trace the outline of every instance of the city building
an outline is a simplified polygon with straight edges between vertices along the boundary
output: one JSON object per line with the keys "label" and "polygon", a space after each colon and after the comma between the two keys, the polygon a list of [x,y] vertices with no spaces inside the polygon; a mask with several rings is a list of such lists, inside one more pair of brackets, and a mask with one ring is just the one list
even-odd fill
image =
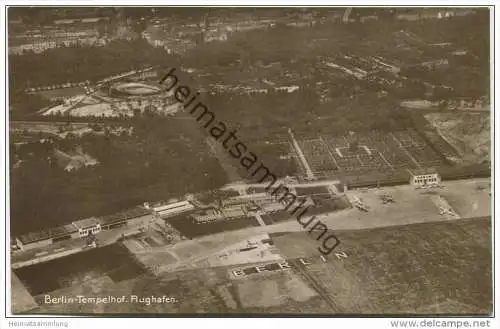
{"label": "city building", "polygon": [[28,30],[21,33],[14,33],[9,36],[9,45],[8,50],[9,54],[16,54],[20,55],[26,52],[31,52],[40,53],[52,48],[78,46],[104,46],[108,41],[106,37],[102,37],[96,29],[90,26],[82,27],[54,27],[46,26],[41,30]]}

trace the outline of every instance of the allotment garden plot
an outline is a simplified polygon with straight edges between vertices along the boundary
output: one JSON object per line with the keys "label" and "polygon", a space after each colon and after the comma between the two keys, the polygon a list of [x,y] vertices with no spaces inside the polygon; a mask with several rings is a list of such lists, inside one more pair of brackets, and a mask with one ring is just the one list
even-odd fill
{"label": "allotment garden plot", "polygon": [[[388,133],[382,132],[354,133],[343,136],[320,135],[314,136],[297,134],[295,142],[284,140],[274,141],[257,148],[256,152],[266,149],[266,154],[263,158],[263,162],[271,169],[279,168],[282,170],[275,170],[275,174],[280,175],[285,167],[285,172],[289,175],[295,172],[303,176],[309,168],[316,179],[367,173],[384,173],[409,169],[439,168],[447,164],[445,158],[433,148],[413,129],[408,129]],[[295,166],[295,170],[289,169],[292,161]]]}

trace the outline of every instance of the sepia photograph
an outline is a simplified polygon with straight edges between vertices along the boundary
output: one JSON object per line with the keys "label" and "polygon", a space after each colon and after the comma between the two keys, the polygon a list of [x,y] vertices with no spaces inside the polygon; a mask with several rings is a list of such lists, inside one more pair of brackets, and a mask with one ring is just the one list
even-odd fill
{"label": "sepia photograph", "polygon": [[[12,316],[161,317],[450,317],[465,316],[473,318],[462,327],[493,328],[494,305],[493,142],[494,6],[333,6],[89,6],[62,4],[57,6],[4,6],[6,86],[5,158],[6,192],[6,312]],[[387,322],[387,328],[420,327],[461,328],[417,320]]]}

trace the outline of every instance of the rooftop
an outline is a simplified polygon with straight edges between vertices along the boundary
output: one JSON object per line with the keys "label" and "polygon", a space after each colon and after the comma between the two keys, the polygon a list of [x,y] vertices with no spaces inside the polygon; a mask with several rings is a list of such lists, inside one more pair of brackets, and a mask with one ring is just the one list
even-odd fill
{"label": "rooftop", "polygon": [[434,168],[422,168],[420,169],[408,169],[408,171],[411,175],[415,176],[420,175],[424,175],[435,174],[439,172]]}
{"label": "rooftop", "polygon": [[37,242],[43,240],[50,239],[69,234],[76,232],[77,228],[72,224],[65,224],[67,225],[60,226],[55,228],[47,229],[36,232],[32,232],[22,235],[18,238],[23,244],[27,244]]}
{"label": "rooftop", "polygon": [[181,201],[173,203],[159,205],[155,206],[152,207],[153,210],[158,212],[167,210],[172,209],[178,208],[186,206],[190,206],[192,204],[188,201]]}
{"label": "rooftop", "polygon": [[91,217],[83,219],[73,222],[73,225],[77,227],[78,229],[82,228],[86,228],[96,226],[100,224],[100,221],[95,217]]}
{"label": "rooftop", "polygon": [[150,213],[151,212],[143,207],[139,206],[131,209],[125,210],[125,211],[109,215],[103,216],[99,218],[101,225],[106,225],[115,223],[146,215]]}

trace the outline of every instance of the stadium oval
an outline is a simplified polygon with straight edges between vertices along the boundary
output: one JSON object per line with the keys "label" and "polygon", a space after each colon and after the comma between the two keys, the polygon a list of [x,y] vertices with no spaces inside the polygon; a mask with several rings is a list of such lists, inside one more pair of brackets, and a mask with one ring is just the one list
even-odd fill
{"label": "stadium oval", "polygon": [[122,96],[148,96],[158,94],[162,91],[159,87],[143,83],[128,82],[126,83],[118,83],[111,86],[110,91],[111,95]]}

